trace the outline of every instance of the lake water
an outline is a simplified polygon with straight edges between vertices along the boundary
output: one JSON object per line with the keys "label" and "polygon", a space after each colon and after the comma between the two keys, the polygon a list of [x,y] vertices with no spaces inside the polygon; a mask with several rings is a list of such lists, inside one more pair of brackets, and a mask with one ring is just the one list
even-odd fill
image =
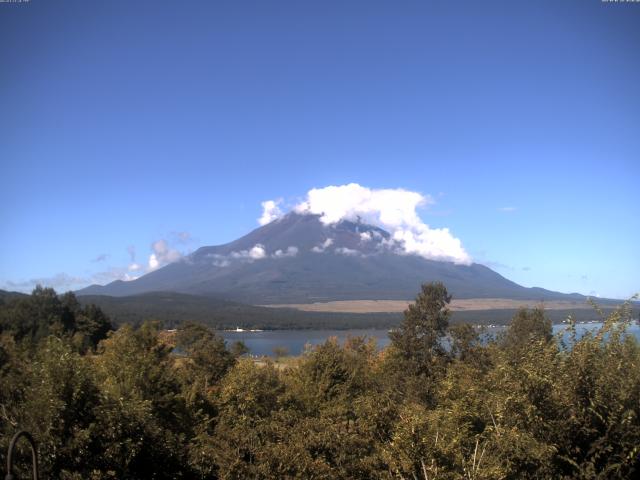
{"label": "lake water", "polygon": [[[317,345],[323,343],[330,337],[337,337],[340,342],[344,342],[347,337],[362,336],[375,339],[379,348],[383,348],[389,344],[388,330],[370,329],[360,330],[281,330],[248,332],[222,331],[216,332],[227,341],[228,345],[239,340],[245,343],[252,355],[263,356],[272,356],[275,347],[285,347],[290,355],[299,355],[304,351],[305,345]],[[587,331],[595,331],[602,327],[602,323],[592,323],[588,324],[578,324],[577,329],[579,337]],[[627,331],[640,340],[640,326],[634,323]],[[565,325],[553,325],[554,334],[568,327]],[[487,328],[487,333],[499,333],[504,327]]]}

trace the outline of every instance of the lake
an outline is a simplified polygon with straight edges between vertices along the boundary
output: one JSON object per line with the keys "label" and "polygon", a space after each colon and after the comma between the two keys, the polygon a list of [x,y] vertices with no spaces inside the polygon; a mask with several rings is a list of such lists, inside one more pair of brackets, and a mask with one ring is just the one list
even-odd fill
{"label": "lake", "polygon": [[[341,344],[347,337],[362,336],[376,339],[379,348],[383,348],[389,344],[388,330],[374,329],[363,329],[359,330],[276,330],[251,332],[247,331],[240,332],[232,331],[217,331],[229,344],[239,340],[244,342],[252,355],[263,356],[273,356],[274,347],[285,347],[290,355],[299,355],[304,351],[305,345],[319,345],[331,337],[337,337]],[[577,329],[579,337],[587,331],[594,331],[602,327],[602,323],[591,323],[587,324],[578,324]],[[640,341],[640,326],[634,323],[628,331]],[[497,333],[505,328],[503,327],[486,328],[488,333]],[[565,325],[553,325],[554,334],[568,327]]]}

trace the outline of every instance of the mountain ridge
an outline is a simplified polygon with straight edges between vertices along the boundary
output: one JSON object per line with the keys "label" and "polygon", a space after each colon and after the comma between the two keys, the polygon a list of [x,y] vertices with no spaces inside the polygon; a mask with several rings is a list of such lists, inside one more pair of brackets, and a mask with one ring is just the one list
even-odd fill
{"label": "mountain ridge", "polygon": [[184,258],[131,281],[117,280],[104,286],[93,285],[75,292],[79,295],[127,296],[157,291],[164,291],[216,297],[251,304],[306,303],[341,300],[411,300],[424,282],[443,281],[454,298],[499,298],[532,300],[585,299],[583,295],[554,292],[540,287],[529,288],[521,286],[479,263],[464,265],[424,258],[414,254],[398,253],[398,243],[383,229],[357,221],[343,221],[330,225],[322,224],[319,215],[301,214],[292,212],[231,242],[215,246],[203,246]]}

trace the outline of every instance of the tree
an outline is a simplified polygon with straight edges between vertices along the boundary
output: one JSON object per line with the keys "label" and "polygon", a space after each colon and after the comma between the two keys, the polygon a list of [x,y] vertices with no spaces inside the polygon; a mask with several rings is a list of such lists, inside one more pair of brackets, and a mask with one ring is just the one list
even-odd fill
{"label": "tree", "polygon": [[110,320],[104,312],[97,306],[93,304],[89,304],[76,313],[75,322],[75,332],[81,336],[83,340],[83,344],[94,349],[100,341],[106,338],[108,333],[113,330],[113,326]]}
{"label": "tree", "polygon": [[227,349],[223,338],[217,335],[210,329],[202,325],[192,322],[185,322],[179,327],[176,337],[176,346],[187,354],[189,358],[195,374],[205,381],[205,388],[218,382],[235,363],[234,355]]}
{"label": "tree", "polygon": [[548,342],[553,338],[552,325],[551,320],[546,317],[542,307],[537,307],[532,310],[521,308],[513,318],[502,341],[505,348],[510,349],[517,349],[528,346],[533,342]]}
{"label": "tree", "polygon": [[35,346],[39,340],[51,334],[61,335],[65,331],[63,319],[63,308],[55,290],[37,285],[31,295],[10,300],[3,308],[0,317],[0,323],[2,323],[2,330],[10,332],[16,340],[28,339]]}
{"label": "tree", "polygon": [[60,296],[51,288],[44,288],[38,285],[30,296],[13,299],[6,304],[0,306],[0,331],[7,331],[17,340],[27,339],[33,347],[42,339],[50,335],[54,335],[60,338],[65,337],[74,337],[74,344],[79,351],[83,352],[90,348],[94,349],[113,327],[109,319],[100,308],[94,305],[88,305],[83,308],[72,291]]}
{"label": "tree", "polygon": [[439,339],[446,335],[450,313],[447,306],[452,299],[444,286],[440,281],[427,284],[423,284],[421,292],[404,313],[404,320],[398,329],[391,332],[389,336],[393,346],[405,359],[413,359],[421,366],[427,366],[433,356],[442,356],[445,351]]}
{"label": "tree", "polygon": [[203,458],[199,455],[191,460],[194,464],[204,466],[214,464],[220,469],[219,478],[239,479],[246,478],[267,478],[259,475],[258,471],[264,446],[267,441],[268,424],[272,413],[278,408],[278,399],[283,390],[278,373],[271,363],[261,366],[256,366],[251,359],[241,359],[229,372],[222,381],[219,399],[219,415],[214,435],[203,434],[198,436],[192,452],[211,452],[213,458]]}
{"label": "tree", "polygon": [[230,349],[231,352],[234,357],[237,358],[249,353],[250,349],[249,348],[243,341],[239,340],[232,342]]}
{"label": "tree", "polygon": [[137,330],[125,325],[100,344],[99,353],[94,362],[97,372],[96,376],[102,399],[98,412],[99,422],[95,427],[100,431],[99,442],[101,469],[115,471],[117,478],[181,478],[185,474],[186,454],[185,437],[190,436],[194,423],[183,397],[170,347],[159,341],[158,335],[159,327],[157,322],[146,322]]}
{"label": "tree", "polygon": [[399,328],[390,333],[391,345],[388,366],[392,371],[395,377],[406,380],[398,390],[416,394],[426,400],[432,397],[433,386],[432,381],[436,376],[442,373],[448,360],[448,355],[441,341],[446,334],[450,314],[447,305],[451,302],[451,298],[442,282],[435,282],[423,285],[420,293],[404,313],[404,319]]}

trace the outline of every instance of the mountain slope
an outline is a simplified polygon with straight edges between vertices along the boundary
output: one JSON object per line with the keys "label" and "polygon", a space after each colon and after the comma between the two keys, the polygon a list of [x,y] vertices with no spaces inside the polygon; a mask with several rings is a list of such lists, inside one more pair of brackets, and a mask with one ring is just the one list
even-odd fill
{"label": "mountain slope", "polygon": [[423,282],[442,280],[455,298],[502,298],[543,300],[584,297],[577,295],[568,295],[537,288],[525,288],[507,279],[481,264],[459,265],[448,262],[430,260],[414,255],[398,254],[388,233],[376,227],[356,222],[344,221],[334,225],[324,225],[316,215],[290,214],[255,230],[235,241],[221,246],[202,247],[188,257],[129,282],[117,281],[104,286],[93,285],[78,292],[79,295],[101,295],[124,296],[156,291],[166,291],[213,296],[251,304],[294,303],[358,299],[412,299]]}
{"label": "mountain slope", "polygon": [[26,295],[23,293],[11,291],[7,291],[3,290],[0,289],[0,304],[4,302],[7,302],[13,299],[23,297]]}

